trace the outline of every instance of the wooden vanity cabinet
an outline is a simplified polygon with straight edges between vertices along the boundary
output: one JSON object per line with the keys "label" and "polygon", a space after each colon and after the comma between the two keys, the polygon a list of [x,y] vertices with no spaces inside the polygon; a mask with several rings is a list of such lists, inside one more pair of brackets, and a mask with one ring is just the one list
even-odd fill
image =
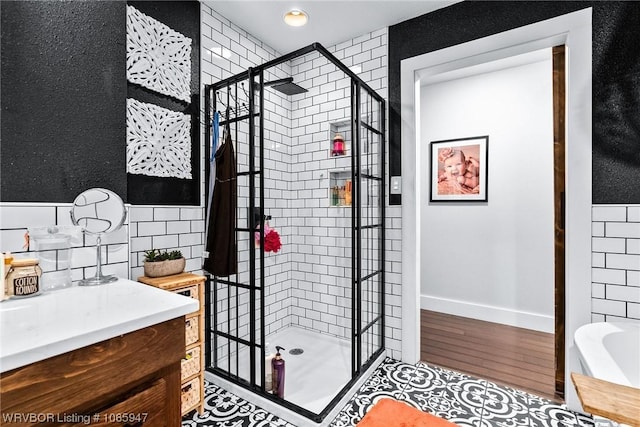
{"label": "wooden vanity cabinet", "polygon": [[180,394],[181,360],[184,355],[185,317],[173,319],[0,374],[0,400],[2,408],[3,423],[19,426],[45,425],[68,426],[163,426],[172,427],[181,425]]}

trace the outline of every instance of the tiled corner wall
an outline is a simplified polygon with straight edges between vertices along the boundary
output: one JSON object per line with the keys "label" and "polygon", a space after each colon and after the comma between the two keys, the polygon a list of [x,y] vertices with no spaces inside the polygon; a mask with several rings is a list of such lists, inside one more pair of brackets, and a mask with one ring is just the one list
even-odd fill
{"label": "tiled corner wall", "polygon": [[[385,347],[389,356],[398,360],[402,360],[401,345],[401,291],[402,287],[401,260],[401,206],[388,206],[389,187],[385,184],[385,200],[387,201],[385,213],[386,219],[385,232]],[[328,48],[341,62],[350,67],[360,66],[361,70],[358,74],[364,81],[384,99],[388,101],[388,30],[384,28]],[[388,183],[389,164],[388,159],[388,141],[386,145],[385,182]],[[388,124],[389,107],[387,103],[385,120]]]}
{"label": "tiled corner wall", "polygon": [[[336,258],[342,258],[350,263],[350,251],[321,244],[302,243],[309,253],[300,252],[301,230],[309,230],[310,238],[319,241],[341,237],[328,235],[340,232],[343,237],[350,212],[344,208],[328,208],[321,203],[328,203],[328,186],[320,183],[319,174],[328,172],[320,160],[327,159],[329,144],[317,150],[301,153],[297,139],[314,138],[328,144],[328,131],[319,128],[341,118],[340,114],[349,108],[349,94],[339,95],[340,86],[335,93],[328,93],[330,86],[323,86],[325,100],[307,105],[297,105],[294,97],[280,97],[271,90],[265,90],[265,196],[265,213],[272,216],[270,223],[281,235],[283,247],[279,254],[266,254],[265,261],[266,290],[265,325],[267,335],[290,323],[339,336],[349,336],[345,328],[351,324],[344,317],[348,301],[331,294],[327,283],[314,290],[307,279],[310,275],[317,277],[333,276],[332,283],[346,281],[336,273],[345,267]],[[250,66],[264,63],[281,55],[251,36],[203,3],[202,8],[202,84],[210,84],[244,71]],[[346,66],[361,66],[360,77],[382,96],[387,99],[387,30],[382,29],[328,48]],[[387,209],[387,261],[386,268],[387,334],[386,346],[393,357],[400,358],[400,206]],[[322,85],[331,85],[329,77],[319,69],[305,69],[306,65],[297,70],[295,60],[291,69],[275,70],[273,78],[293,76],[295,82],[306,88],[319,91]],[[321,209],[324,215],[299,215],[301,209],[309,212]],[[232,55],[228,58],[215,53],[227,49]],[[303,201],[299,196],[308,194],[315,200]],[[303,123],[305,135],[296,134]],[[302,267],[297,264],[301,257],[306,261]],[[292,285],[301,280],[303,285],[297,288]],[[349,255],[346,259],[339,254],[341,250]],[[240,208],[239,218],[247,218]],[[287,190],[283,190],[283,183],[288,183]],[[301,180],[299,174],[310,177]],[[246,252],[240,259],[246,261]],[[340,230],[333,225],[340,223]],[[309,99],[306,94],[299,98]],[[300,156],[305,161],[301,166]],[[390,227],[397,227],[395,233]]]}
{"label": "tiled corner wall", "polygon": [[[351,171],[351,147],[347,156],[330,157],[331,139],[329,128],[331,122],[350,120],[350,78],[317,51],[291,60],[293,80],[310,91],[303,95],[292,97],[292,133],[290,186],[291,202],[289,212],[295,230],[293,244],[295,252],[292,256],[292,324],[302,327],[348,339],[351,325],[351,208],[346,206],[331,206],[329,190],[330,174],[335,171]],[[352,140],[346,142],[350,148]]]}
{"label": "tiled corner wall", "polygon": [[636,205],[621,206],[605,205],[592,206],[592,321],[617,321],[627,319],[640,320],[640,206]]}
{"label": "tiled corner wall", "polygon": [[[292,98],[292,157],[290,190],[293,195],[290,214],[296,226],[294,245],[296,249],[292,257],[292,324],[348,339],[351,332],[351,210],[350,206],[332,206],[330,199],[330,187],[336,183],[334,177],[340,174],[351,175],[351,155],[354,143],[348,129],[351,118],[351,79],[333,63],[316,51],[291,61],[294,80],[310,91],[302,96]],[[380,30],[328,49],[338,58],[365,71],[369,79],[372,75],[386,76],[386,30]],[[380,165],[376,162],[380,151],[380,140],[371,137],[363,127],[362,132],[362,168],[379,177]],[[376,209],[379,200],[372,196],[379,188],[372,187],[363,193],[363,224],[380,222],[380,212]],[[375,249],[367,250],[367,233],[374,234],[375,230],[366,230],[363,237],[362,256],[364,276],[377,269]],[[345,126],[346,156],[331,156],[332,127],[339,129]],[[362,104],[363,119],[376,128],[381,124],[370,122],[376,114],[366,114],[373,103],[363,91]],[[372,289],[367,289],[377,278],[363,282],[363,297],[373,304],[380,296]],[[367,323],[375,318],[375,308],[364,300],[363,305],[373,310],[363,310],[363,322]],[[386,87],[386,81],[373,78],[378,89]]]}
{"label": "tiled corner wall", "polygon": [[[291,312],[292,308],[290,283],[292,274],[291,259],[294,253],[294,247],[290,244],[295,237],[291,216],[287,213],[292,202],[289,190],[292,164],[290,155],[291,145],[291,97],[285,95],[272,89],[263,88],[265,118],[264,125],[264,204],[264,214],[272,218],[266,222],[280,234],[282,246],[277,253],[269,252],[265,253],[265,332],[267,336],[291,324]],[[264,82],[290,77],[291,73],[289,64],[285,63],[265,71]]]}

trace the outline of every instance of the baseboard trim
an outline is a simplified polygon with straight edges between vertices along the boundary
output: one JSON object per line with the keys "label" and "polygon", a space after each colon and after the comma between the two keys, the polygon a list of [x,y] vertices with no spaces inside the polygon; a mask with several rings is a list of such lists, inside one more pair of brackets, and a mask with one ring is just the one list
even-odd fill
{"label": "baseboard trim", "polygon": [[422,309],[460,316],[534,330],[547,333],[554,333],[555,325],[553,316],[547,316],[539,314],[474,303],[469,302],[436,297],[425,295],[421,295],[420,305]]}

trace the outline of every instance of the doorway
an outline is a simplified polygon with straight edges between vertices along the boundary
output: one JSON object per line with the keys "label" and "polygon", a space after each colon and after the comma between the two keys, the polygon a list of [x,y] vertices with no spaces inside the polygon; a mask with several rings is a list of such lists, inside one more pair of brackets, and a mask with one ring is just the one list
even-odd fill
{"label": "doorway", "polygon": [[[554,324],[564,324],[563,313],[554,323],[554,262],[559,258],[554,253],[554,198],[563,195],[563,188],[554,196],[554,170],[562,170],[563,156],[554,153],[553,92],[552,53],[550,47],[421,78],[420,94],[421,144],[423,148],[423,164],[430,165],[439,140],[487,135],[486,161],[477,157],[468,145],[454,146],[468,162],[475,160],[481,181],[486,180],[487,201],[466,200],[464,193],[454,202],[433,200],[422,205],[421,224],[421,265],[425,266],[421,281],[421,308],[430,314],[421,313],[423,331],[421,337],[431,340],[421,344],[422,360],[438,364],[443,351],[448,350],[450,363],[443,366],[549,396],[554,396]],[[419,180],[431,183],[422,193],[434,193],[433,171],[423,170]],[[436,329],[441,322],[455,324],[450,337]],[[500,353],[484,360],[487,344]],[[499,354],[512,356],[496,360]],[[557,268],[564,273],[564,264],[559,264]],[[444,320],[438,313],[451,315]],[[533,371],[537,380],[530,381]],[[531,348],[521,343],[534,343]],[[477,368],[491,366],[490,370]]]}
{"label": "doorway", "polygon": [[419,285],[424,269],[420,262],[421,257],[419,239],[422,231],[419,219],[425,202],[421,197],[425,183],[420,181],[418,173],[423,166],[420,159],[423,148],[417,142],[421,140],[419,93],[420,80],[425,76],[544,48],[565,44],[567,48],[567,80],[571,83],[566,94],[566,141],[565,242],[566,264],[565,270],[566,290],[564,334],[564,377],[565,399],[569,408],[580,408],[579,400],[571,386],[566,383],[568,372],[580,370],[573,341],[575,330],[590,319],[590,263],[591,199],[590,186],[583,184],[591,181],[591,9],[580,11],[404,60],[401,64],[402,170],[403,188],[402,221],[402,276],[403,280],[402,305],[402,360],[413,363],[419,359],[419,310],[420,292]]}

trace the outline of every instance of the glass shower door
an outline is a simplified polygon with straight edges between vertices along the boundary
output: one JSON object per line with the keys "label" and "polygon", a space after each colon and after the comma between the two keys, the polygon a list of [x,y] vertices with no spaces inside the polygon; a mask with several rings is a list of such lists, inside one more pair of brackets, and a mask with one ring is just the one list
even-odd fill
{"label": "glass shower door", "polygon": [[355,138],[353,161],[356,186],[355,217],[353,235],[357,248],[354,252],[354,320],[353,324],[354,328],[354,375],[358,373],[379,354],[384,347],[384,266],[383,262],[384,240],[384,108],[383,101],[372,95],[368,89],[354,82],[353,87],[353,99]]}

